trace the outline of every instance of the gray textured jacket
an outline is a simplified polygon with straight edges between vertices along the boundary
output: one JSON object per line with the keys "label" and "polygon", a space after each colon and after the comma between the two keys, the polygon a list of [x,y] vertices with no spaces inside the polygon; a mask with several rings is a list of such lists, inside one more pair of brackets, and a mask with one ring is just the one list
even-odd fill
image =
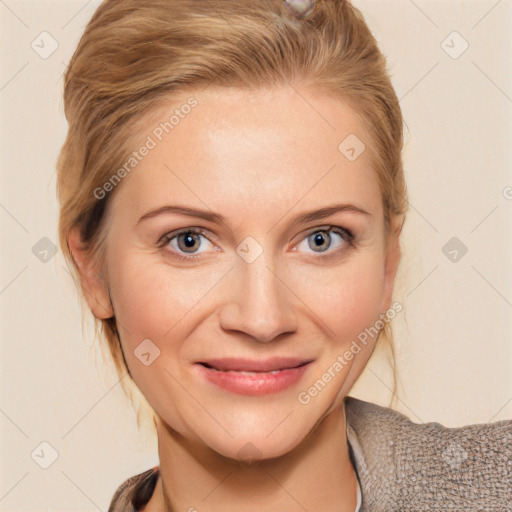
{"label": "gray textured jacket", "polygon": [[[436,511],[465,512],[512,512],[512,419],[486,424],[477,424],[454,428],[447,428],[438,423],[416,424],[399,412],[348,396],[345,400],[347,423],[347,437],[351,456],[362,490],[362,501],[361,512]],[[125,480],[115,492],[108,512],[137,512],[150,498],[158,477],[158,466]]]}

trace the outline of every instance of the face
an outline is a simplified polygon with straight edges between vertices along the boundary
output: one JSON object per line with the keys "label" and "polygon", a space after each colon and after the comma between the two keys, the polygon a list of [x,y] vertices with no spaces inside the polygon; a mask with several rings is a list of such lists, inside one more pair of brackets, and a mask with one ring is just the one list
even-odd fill
{"label": "face", "polygon": [[[291,450],[305,438],[331,404],[342,399],[359,376],[374,347],[374,338],[352,350],[352,357],[343,357],[364,330],[374,324],[389,306],[398,256],[386,244],[381,192],[370,162],[369,139],[357,114],[342,102],[305,89],[282,88],[255,92],[211,88],[193,95],[198,105],[159,141],[153,130],[192,95],[164,104],[138,128],[142,144],[149,136],[157,143],[118,186],[109,208],[106,254],[107,280],[127,365],[136,383],[164,424],[192,442],[199,442],[230,458],[243,458],[249,442],[257,458],[277,457]],[[355,160],[339,150],[340,143],[354,133],[367,147]],[[98,302],[109,297],[97,292]],[[105,310],[96,308],[95,314],[100,317]]]}

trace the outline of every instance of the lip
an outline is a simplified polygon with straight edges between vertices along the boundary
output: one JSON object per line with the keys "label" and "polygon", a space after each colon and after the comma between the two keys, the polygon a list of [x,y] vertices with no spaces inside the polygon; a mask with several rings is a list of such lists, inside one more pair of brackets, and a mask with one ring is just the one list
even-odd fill
{"label": "lip", "polygon": [[290,387],[298,382],[313,361],[295,358],[284,358],[280,357],[264,360],[252,360],[235,358],[217,359],[212,359],[195,363],[194,367],[201,377],[210,383],[234,393],[253,396],[279,392]]}

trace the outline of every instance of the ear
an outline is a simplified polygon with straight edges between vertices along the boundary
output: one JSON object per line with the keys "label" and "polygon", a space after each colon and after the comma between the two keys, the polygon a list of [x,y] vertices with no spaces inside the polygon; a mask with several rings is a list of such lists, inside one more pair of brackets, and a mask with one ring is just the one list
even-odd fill
{"label": "ear", "polygon": [[384,291],[381,312],[383,313],[389,309],[391,302],[394,288],[394,284],[399,262],[401,257],[400,242],[400,236],[405,218],[397,218],[392,223],[387,238],[384,273]]}
{"label": "ear", "polygon": [[114,313],[107,284],[100,274],[99,270],[93,264],[91,255],[84,247],[81,237],[79,227],[77,226],[71,229],[67,237],[67,243],[80,275],[80,281],[82,292],[92,312],[96,318],[103,319],[107,319],[113,317]]}

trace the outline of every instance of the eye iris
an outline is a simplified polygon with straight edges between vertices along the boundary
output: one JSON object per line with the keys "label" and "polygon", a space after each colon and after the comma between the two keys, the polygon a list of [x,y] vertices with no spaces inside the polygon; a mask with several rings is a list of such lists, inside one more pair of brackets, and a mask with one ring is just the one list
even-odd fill
{"label": "eye iris", "polygon": [[[328,235],[327,237],[325,232],[316,232],[309,236],[314,236],[313,240],[315,244],[319,244],[321,246],[327,239],[327,245],[325,248],[321,248],[321,249],[320,253],[328,249],[330,245],[331,241],[329,236]],[[310,242],[309,244],[310,248],[314,249],[319,247],[318,245],[312,246]]]}
{"label": "eye iris", "polygon": [[[199,236],[198,234],[190,233],[185,233],[178,236],[178,245],[181,251],[182,250],[183,250],[187,252],[194,252],[189,250],[195,247],[193,247],[196,242],[197,244],[199,240]],[[184,240],[184,245],[180,242]],[[198,247],[194,248],[197,249]]]}

